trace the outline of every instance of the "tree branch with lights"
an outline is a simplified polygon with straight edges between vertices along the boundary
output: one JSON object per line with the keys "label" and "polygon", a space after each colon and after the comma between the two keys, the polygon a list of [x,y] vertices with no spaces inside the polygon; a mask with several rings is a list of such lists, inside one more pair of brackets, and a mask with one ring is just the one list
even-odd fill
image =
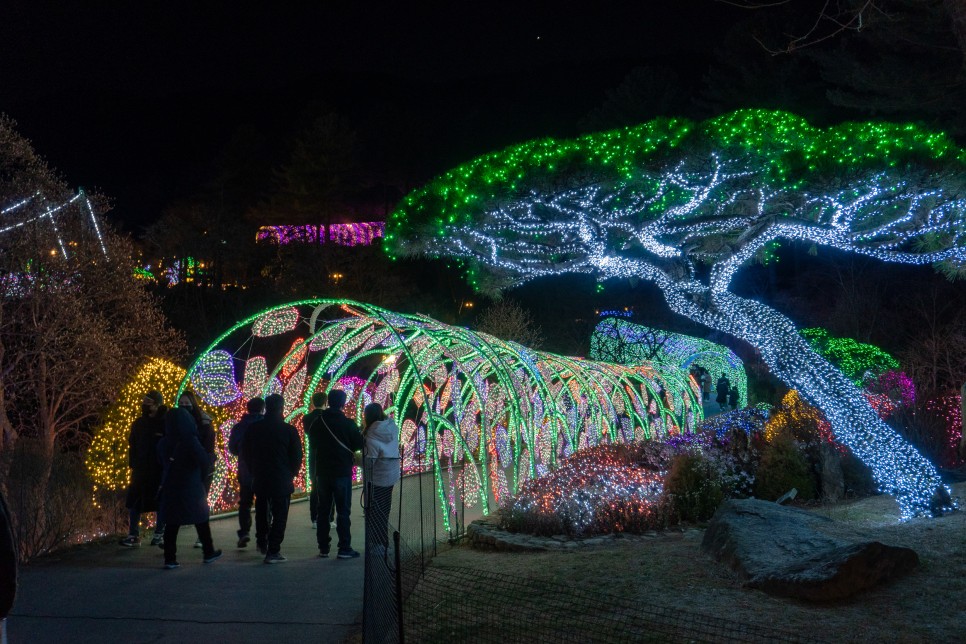
{"label": "tree branch with lights", "polygon": [[386,237],[391,254],[423,254],[461,259],[475,288],[495,291],[542,276],[566,273],[589,273],[605,278],[639,278],[655,282],[674,312],[751,343],[774,373],[827,415],[837,438],[873,469],[882,490],[896,495],[905,517],[939,511],[949,498],[934,466],[879,418],[856,386],[808,345],[790,319],[765,305],[729,291],[734,275],[767,246],[787,240],[864,254],[888,262],[934,265],[953,277],[963,273],[966,154],[944,135],[912,126],[883,123],[853,123],[822,129],[786,112],[744,110],[701,123],[663,118],[639,126],[562,141],[550,139],[529,142],[472,160],[406,197],[391,217]]}

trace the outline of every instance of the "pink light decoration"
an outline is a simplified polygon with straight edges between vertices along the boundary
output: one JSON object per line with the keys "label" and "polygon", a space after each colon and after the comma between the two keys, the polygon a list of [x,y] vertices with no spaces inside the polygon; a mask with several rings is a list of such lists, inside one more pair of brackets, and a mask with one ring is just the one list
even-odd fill
{"label": "pink light decoration", "polygon": [[256,241],[286,245],[290,243],[311,244],[324,244],[327,240],[332,243],[343,246],[363,246],[372,245],[375,240],[384,237],[385,223],[377,221],[340,224],[322,225],[283,225],[261,226],[256,233]]}
{"label": "pink light decoration", "polygon": [[344,246],[348,246],[371,245],[375,239],[384,237],[385,222],[359,222],[361,223],[338,224],[330,225],[328,239],[333,243]]}
{"label": "pink light decoration", "polygon": [[300,226],[288,225],[277,225],[273,226],[264,226],[260,227],[256,234],[256,242],[268,242],[283,245],[291,243],[317,243],[319,236],[319,227],[314,225],[304,225]]}

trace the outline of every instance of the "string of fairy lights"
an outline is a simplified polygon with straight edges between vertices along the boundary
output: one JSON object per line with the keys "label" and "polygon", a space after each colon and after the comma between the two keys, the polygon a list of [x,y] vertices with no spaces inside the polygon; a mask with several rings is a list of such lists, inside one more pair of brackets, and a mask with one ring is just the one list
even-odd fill
{"label": "string of fairy lights", "polygon": [[[253,395],[282,394],[287,418],[299,429],[313,392],[342,388],[347,394],[346,414],[361,424],[364,405],[374,401],[382,404],[398,424],[405,472],[432,471],[436,476],[437,494],[447,517],[462,503],[490,512],[494,501],[501,504],[525,482],[553,470],[561,459],[593,445],[627,443],[692,431],[702,417],[700,394],[685,370],[654,363],[622,366],[534,351],[517,344],[417,315],[404,315],[353,301],[312,299],[268,309],[233,326],[214,341],[189,368],[177,391],[190,387],[217,412],[216,429],[223,437],[244,411],[246,401]],[[233,505],[234,460],[224,453],[218,463],[210,500],[217,510]],[[304,472],[296,483],[305,489]]]}
{"label": "string of fairy lights", "polygon": [[[89,219],[104,257],[108,256],[106,245],[95,213],[88,197],[82,188],[73,197],[57,205],[49,205],[43,194],[38,192],[1,209],[0,214],[4,219],[0,223],[0,235],[22,227],[28,224],[36,222],[46,222],[51,228],[63,259],[69,259],[67,248],[57,223],[56,215],[73,207],[77,208],[81,216],[85,216]],[[12,217],[13,223],[8,222]]]}
{"label": "string of fairy lights", "polygon": [[548,275],[584,272],[606,278],[638,278],[652,281],[662,290],[672,311],[753,344],[773,373],[825,413],[837,438],[873,469],[880,488],[897,496],[904,517],[927,514],[942,483],[934,466],[879,418],[857,386],[814,351],[788,318],[759,303],[738,297],[728,290],[736,271],[778,241],[792,240],[859,253],[885,261],[915,264],[936,264],[955,272],[966,263],[964,232],[966,154],[945,135],[914,126],[883,123],[849,123],[822,129],[786,112],[743,110],[701,123],[663,118],[639,126],[562,141],[545,138],[473,159],[407,196],[388,220],[386,238],[389,254],[425,253],[460,260],[476,288],[498,289]]}

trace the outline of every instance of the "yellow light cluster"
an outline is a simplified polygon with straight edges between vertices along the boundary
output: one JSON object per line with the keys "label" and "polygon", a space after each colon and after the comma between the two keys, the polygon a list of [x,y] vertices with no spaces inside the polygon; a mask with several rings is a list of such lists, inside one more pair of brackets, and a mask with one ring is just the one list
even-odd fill
{"label": "yellow light cluster", "polygon": [[765,439],[770,442],[780,435],[786,435],[797,441],[806,442],[811,438],[815,439],[815,433],[810,436],[805,435],[812,432],[822,434],[828,423],[820,411],[806,402],[796,390],[790,390],[783,398],[779,407],[774,410],[764,429]]}
{"label": "yellow light cluster", "polygon": [[[148,391],[157,390],[163,394],[166,406],[171,406],[180,384],[186,373],[185,369],[169,361],[158,358],[150,358],[138,371],[134,377],[122,390],[116,402],[109,408],[103,424],[96,432],[86,458],[86,465],[92,479],[95,503],[99,492],[123,490],[130,482],[130,471],[128,465],[128,437],[132,423],[140,416],[142,400]],[[225,414],[202,403],[202,408],[212,417],[216,427]]]}

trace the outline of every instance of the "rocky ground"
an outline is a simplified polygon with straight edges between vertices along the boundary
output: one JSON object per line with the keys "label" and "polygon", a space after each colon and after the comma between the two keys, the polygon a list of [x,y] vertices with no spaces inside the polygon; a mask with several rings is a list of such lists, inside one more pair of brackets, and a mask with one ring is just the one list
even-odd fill
{"label": "rocky ground", "polygon": [[[690,527],[642,536],[604,539],[568,547],[554,547],[545,551],[484,551],[465,545],[441,552],[434,565],[502,571],[515,576],[557,584],[577,591],[632,597],[645,605],[675,606],[694,613],[766,626],[831,642],[943,642],[966,641],[966,511],[955,512],[943,517],[898,522],[898,508],[891,497],[881,496],[806,509],[840,520],[843,531],[861,533],[887,544],[910,547],[918,553],[921,564],[914,572],[897,580],[869,590],[851,599],[822,605],[780,598],[745,588],[737,575],[700,549],[704,528]],[[966,482],[953,486],[954,495],[966,505]]]}

